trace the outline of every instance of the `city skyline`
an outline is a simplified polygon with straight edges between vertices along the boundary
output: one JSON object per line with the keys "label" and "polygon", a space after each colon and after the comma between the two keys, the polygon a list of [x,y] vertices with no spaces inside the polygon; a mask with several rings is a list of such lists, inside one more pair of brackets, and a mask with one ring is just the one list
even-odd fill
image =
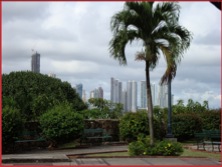
{"label": "city skyline", "polygon": [[[140,51],[142,46],[140,41],[134,42],[126,47],[126,54],[128,62],[128,66],[119,66],[118,62],[110,57],[109,48],[109,42],[112,37],[110,26],[111,17],[117,12],[123,9],[124,2],[21,2],[2,2],[2,73],[9,73],[13,71],[26,71],[30,69],[30,65],[32,50],[38,51],[41,55],[41,74],[47,74],[51,72],[56,73],[56,77],[68,82],[73,86],[78,83],[84,83],[84,89],[87,94],[95,88],[102,87],[104,91],[104,99],[110,99],[110,77],[118,78],[123,82],[130,80],[140,81],[145,80],[144,64],[141,62],[134,62],[135,54]],[[181,25],[185,27],[192,32],[193,38],[190,49],[185,54],[180,64],[177,69],[177,74],[172,83],[172,92],[174,95],[174,102],[182,98],[185,102],[190,98],[201,103],[205,100],[209,101],[210,108],[217,108],[221,106],[221,85],[220,81],[221,75],[221,11],[219,10],[209,2],[179,2],[181,7],[180,20]],[[151,82],[157,85],[166,67],[164,58],[163,59],[162,55],[157,67],[151,73]]]}

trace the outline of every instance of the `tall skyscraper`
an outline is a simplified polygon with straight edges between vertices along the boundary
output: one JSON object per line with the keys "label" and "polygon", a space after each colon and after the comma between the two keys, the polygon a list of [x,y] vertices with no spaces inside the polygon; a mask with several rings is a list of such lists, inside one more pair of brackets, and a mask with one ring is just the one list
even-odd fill
{"label": "tall skyscraper", "polygon": [[76,91],[81,99],[82,99],[83,90],[83,86],[80,82],[80,84],[77,84],[76,87]]}
{"label": "tall skyscraper", "polygon": [[103,91],[102,87],[99,87],[98,90],[98,98],[102,98],[103,100]]}
{"label": "tall skyscraper", "polygon": [[127,81],[127,110],[129,111],[136,112],[137,110],[137,82],[133,81],[129,81],[128,83]]}
{"label": "tall skyscraper", "polygon": [[122,89],[122,82],[120,82],[117,80],[113,78],[111,78],[111,102],[116,103],[121,103]]}
{"label": "tall skyscraper", "polygon": [[36,54],[35,52],[32,56],[31,64],[31,68],[32,72],[39,73],[40,73],[40,54],[36,52]]}
{"label": "tall skyscraper", "polygon": [[141,108],[147,108],[147,96],[146,85],[146,81],[141,81]]}
{"label": "tall skyscraper", "polygon": [[126,113],[127,109],[127,91],[125,90],[123,91],[122,92],[121,102],[123,105],[123,111],[125,111]]}
{"label": "tall skyscraper", "polygon": [[85,102],[86,104],[87,100],[86,91],[84,89],[83,91],[82,98],[83,102]]}

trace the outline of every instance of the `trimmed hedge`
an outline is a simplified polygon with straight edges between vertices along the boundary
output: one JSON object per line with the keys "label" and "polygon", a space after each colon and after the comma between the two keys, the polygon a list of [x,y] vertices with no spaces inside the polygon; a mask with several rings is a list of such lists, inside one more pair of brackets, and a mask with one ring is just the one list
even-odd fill
{"label": "trimmed hedge", "polygon": [[174,115],[172,118],[172,127],[173,135],[180,141],[182,141],[190,139],[194,137],[194,133],[202,130],[202,126],[203,124],[202,120],[197,114],[191,113],[179,113],[181,114]]}
{"label": "trimmed hedge", "polygon": [[206,111],[198,114],[198,115],[202,120],[202,128],[206,130],[219,129],[221,128],[221,111],[219,110],[212,110],[210,111]]}

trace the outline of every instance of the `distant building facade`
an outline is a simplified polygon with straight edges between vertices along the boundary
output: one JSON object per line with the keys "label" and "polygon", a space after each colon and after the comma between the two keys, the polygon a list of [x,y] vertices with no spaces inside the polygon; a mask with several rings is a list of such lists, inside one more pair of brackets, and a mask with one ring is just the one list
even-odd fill
{"label": "distant building facade", "polygon": [[127,84],[127,111],[136,112],[137,110],[137,82],[133,81],[128,81]]}
{"label": "distant building facade", "polygon": [[116,103],[121,103],[122,89],[122,82],[118,82],[120,81],[113,78],[111,78],[111,96],[110,100],[111,98],[111,102]]}
{"label": "distant building facade", "polygon": [[82,100],[83,92],[83,86],[80,82],[80,84],[77,84],[75,88],[77,93],[78,93],[79,96]]}
{"label": "distant building facade", "polygon": [[56,78],[56,74],[53,73],[49,73],[48,75],[49,77]]}
{"label": "distant building facade", "polygon": [[101,87],[97,88],[99,89],[94,89],[94,90],[90,92],[90,98],[102,98],[103,100],[103,88]]}
{"label": "distant building facade", "polygon": [[40,73],[40,54],[36,52],[36,54],[35,52],[32,56],[31,63],[31,71],[36,73]]}

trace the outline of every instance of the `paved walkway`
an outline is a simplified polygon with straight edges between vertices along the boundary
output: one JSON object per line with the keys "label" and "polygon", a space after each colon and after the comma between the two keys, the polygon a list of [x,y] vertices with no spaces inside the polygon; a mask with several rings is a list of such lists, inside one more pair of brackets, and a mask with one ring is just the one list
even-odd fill
{"label": "paved walkway", "polygon": [[79,154],[85,154],[98,152],[127,151],[127,146],[93,146],[93,147],[81,149],[77,149],[55,150],[51,151],[45,150],[41,150],[23,153],[21,154],[7,154],[2,156],[2,160],[3,164],[1,165],[26,165],[35,166],[33,165],[55,166],[62,165],[60,166],[68,165],[66,166],[95,165],[109,166],[112,165],[143,165],[147,166],[162,165],[186,165],[191,166],[196,165],[201,166],[203,165],[208,166],[217,165],[221,165],[221,162],[216,161],[212,159],[206,158],[199,158],[177,157],[153,157],[135,158],[131,157],[119,158],[80,158],[78,157],[70,159],[68,158],[69,154],[73,156]]}

